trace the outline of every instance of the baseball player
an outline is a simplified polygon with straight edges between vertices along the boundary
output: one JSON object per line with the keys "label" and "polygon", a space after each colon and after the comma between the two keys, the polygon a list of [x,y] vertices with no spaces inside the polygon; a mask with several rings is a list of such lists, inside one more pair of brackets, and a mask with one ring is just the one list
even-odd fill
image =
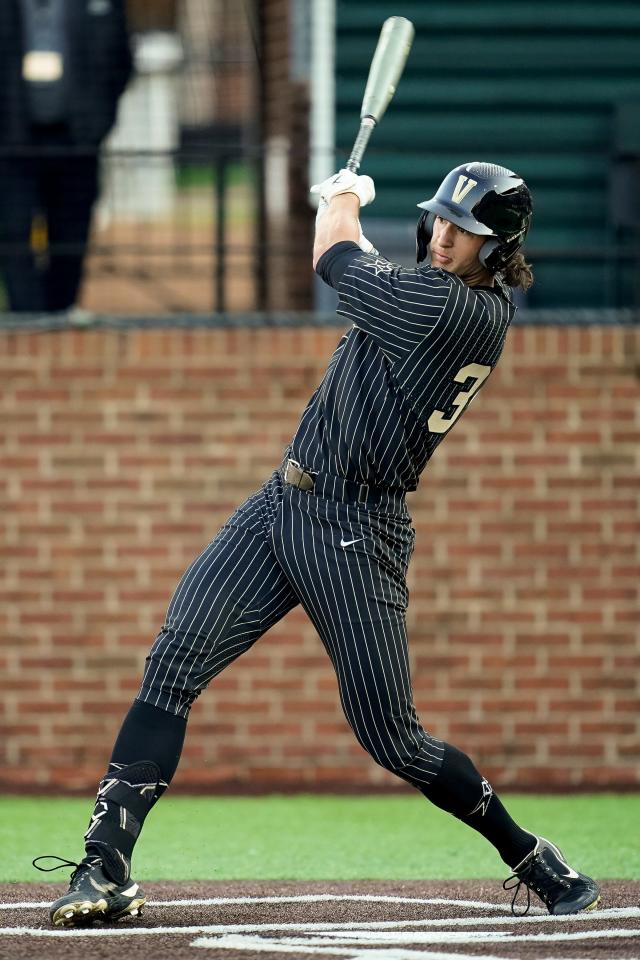
{"label": "baseball player", "polygon": [[418,205],[423,211],[417,226],[417,268],[405,269],[379,255],[362,234],[358,212],[376,196],[372,179],[343,170],[316,188],[320,198],[314,248],[314,268],[339,294],[338,312],[349,323],[285,453],[282,465],[240,506],[183,576],[169,605],[165,622],[148,656],[141,687],[119,733],[85,836],[86,855],[79,864],[64,860],[47,869],[74,866],[68,892],[51,905],[51,919],[59,927],[139,915],[145,896],[129,874],[133,849],[148,812],[169,785],[178,764],[191,705],[207,684],[297,604],[301,604],[316,628],[335,669],[345,715],[360,743],[376,762],[417,788],[426,798],[486,837],[513,872],[504,888],[515,887],[512,910],[521,885],[537,894],[552,914],[568,914],[597,906],[599,885],[570,867],[556,845],[518,826],[468,756],[423,728],[412,701],[405,618],[407,603],[406,573],[415,541],[406,499],[436,448],[489,377],[498,360],[514,311],[509,287],[529,287],[533,276],[520,251],[532,213],[529,189],[517,174],[494,164],[473,161],[450,171],[433,197]]}

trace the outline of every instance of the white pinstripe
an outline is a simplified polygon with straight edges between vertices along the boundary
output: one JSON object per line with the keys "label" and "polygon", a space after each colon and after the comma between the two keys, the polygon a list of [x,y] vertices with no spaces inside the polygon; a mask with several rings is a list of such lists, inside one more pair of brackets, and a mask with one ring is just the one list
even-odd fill
{"label": "white pinstripe", "polygon": [[[325,643],[338,677],[350,674],[351,685],[339,684],[340,697],[345,715],[354,729],[354,724],[350,718],[356,716],[355,700],[360,717],[364,720],[365,713],[348,653],[338,641],[338,623],[333,614],[340,610],[340,601],[335,589],[335,578],[315,576],[316,570],[310,563],[304,545],[302,553],[307,567],[307,581],[310,594],[310,601],[308,605],[308,614]],[[324,564],[328,568],[335,563],[336,545],[325,540],[322,548]],[[294,528],[292,523],[291,555],[297,560],[293,535]],[[322,589],[326,606],[322,605],[318,596],[317,585]],[[328,582],[331,587],[331,598],[327,594],[325,587]],[[330,559],[328,551],[333,547],[333,559]],[[325,512],[325,521],[329,522],[329,514]]]}
{"label": "white pinstripe", "polygon": [[[337,623],[334,615],[339,611],[339,601],[335,591],[334,578],[328,578],[333,593],[333,602],[324,589],[327,579],[315,575],[316,571],[309,562],[306,549],[306,542],[301,542],[301,551],[296,555],[296,541],[294,537],[294,527],[292,522],[290,534],[290,554],[295,560],[296,566],[292,569],[290,562],[285,562],[285,568],[291,576],[298,576],[299,580],[306,583],[311,599],[307,606],[307,611],[321,637],[325,638],[326,647],[338,676],[347,674],[347,669],[352,672],[352,668],[346,650],[339,644]],[[360,714],[364,719],[364,713],[360,700],[360,695],[352,675],[352,683],[349,687],[339,684],[341,701],[347,717],[355,715],[352,699],[353,690]],[[324,607],[319,603],[317,592],[318,585],[322,588],[326,603]],[[284,517],[282,517],[279,533],[280,539],[284,544]],[[325,562],[329,565],[327,554],[327,543],[323,543]],[[300,565],[300,559],[303,559],[306,566],[306,577]]]}
{"label": "white pinstripe", "polygon": [[150,652],[139,698],[185,717],[194,699],[214,676],[246,650],[275,622],[297,603],[282,572],[273,561],[257,502],[264,495],[261,491],[242,506],[187,571],[169,607],[166,622]]}
{"label": "white pinstripe", "polygon": [[[384,766],[393,766],[394,762],[387,748],[393,741],[387,722],[378,688],[373,677],[373,683],[366,683],[365,671],[354,633],[358,625],[354,618],[350,618],[348,624],[344,626],[342,620],[333,623],[334,633],[338,631],[338,643],[349,664],[349,672],[360,703],[366,702],[367,713],[362,713],[362,724],[351,721],[361,743],[373,754],[375,759]],[[333,540],[333,562],[328,565],[327,571],[332,570],[337,572],[342,592],[339,605],[345,612],[353,608],[353,599],[356,595],[349,565],[349,592],[342,577],[340,563],[337,555],[338,549]],[[384,736],[377,732],[382,744],[382,756],[372,748],[370,739],[372,731],[367,721],[369,716],[374,717],[377,713],[384,726]],[[358,598],[358,617],[360,624],[369,612],[369,605],[363,610],[361,601],[367,602],[366,593],[362,593]],[[302,543],[306,542],[305,533],[303,529],[305,516],[297,503],[300,526],[298,535]],[[377,708],[372,701],[372,697],[377,697]],[[350,552],[349,556],[358,556],[355,550]],[[317,570],[318,565],[316,560],[314,566]],[[355,654],[355,664],[351,656]],[[341,689],[346,685],[341,681]],[[369,664],[371,668],[371,660],[369,654]],[[326,579],[321,575],[320,580]]]}
{"label": "white pinstripe", "polygon": [[340,342],[321,385],[308,404],[291,447],[291,456],[311,469],[376,484],[415,490],[421,472],[445,434],[429,434],[423,427],[434,409],[447,409],[458,387],[452,379],[461,367],[473,361],[493,367],[497,361],[514,309],[496,290],[472,290],[455,276],[426,266],[411,271],[399,268],[376,274],[376,257],[356,252],[340,283],[338,311],[355,325]]}
{"label": "white pinstripe", "polygon": [[[395,611],[388,598],[379,598],[373,573],[376,569],[381,584],[394,582],[389,572],[374,559],[377,520],[373,514],[366,521],[361,509],[292,490],[286,492],[282,517],[283,526],[274,543],[277,556],[292,583],[297,584],[297,594],[323,639],[336,669],[345,713],[360,742],[381,765],[398,773],[418,758],[433,773],[441,758],[441,749],[421,731],[415,720],[415,730],[410,719],[415,716],[410,697],[401,696],[399,689],[410,690],[408,673],[399,669],[402,663],[407,664],[404,608]],[[337,546],[344,528],[359,532],[367,530],[366,542],[344,551]],[[402,584],[405,561],[400,550],[396,564],[395,579]],[[428,777],[412,775],[408,779],[416,784],[428,781]],[[327,583],[331,584],[332,596],[325,591]],[[370,592],[365,578],[368,571],[371,585]],[[358,641],[361,632],[366,642]]]}
{"label": "white pinstripe", "polygon": [[[177,674],[173,664],[179,652],[183,653],[182,658],[178,666],[179,671],[193,653],[198,637],[202,640],[199,652],[200,656],[208,645],[215,629],[217,637],[224,635],[224,627],[228,625],[222,622],[223,607],[215,619],[211,629],[205,634],[193,633],[193,629],[207,596],[212,590],[213,584],[210,584],[201,599],[188,623],[183,626],[181,632],[187,637],[193,635],[193,641],[187,650],[176,648],[169,662],[166,666],[164,678],[159,682],[162,688],[166,682],[167,678],[171,672]],[[211,599],[208,609],[208,616],[214,608],[228,582],[232,581],[238,567],[249,552],[251,545],[250,540],[245,543],[245,549],[228,572],[228,577],[220,586],[217,594]],[[204,583],[208,573],[216,564],[215,554],[205,566],[198,585]],[[200,595],[200,590],[191,593],[191,600],[187,607],[186,614]],[[169,614],[168,620],[182,618],[182,602],[176,618]],[[175,686],[175,680],[169,691],[169,698],[173,692]],[[158,671],[151,680],[156,681]],[[189,673],[183,680],[189,681]],[[161,705],[156,701],[156,706]]]}

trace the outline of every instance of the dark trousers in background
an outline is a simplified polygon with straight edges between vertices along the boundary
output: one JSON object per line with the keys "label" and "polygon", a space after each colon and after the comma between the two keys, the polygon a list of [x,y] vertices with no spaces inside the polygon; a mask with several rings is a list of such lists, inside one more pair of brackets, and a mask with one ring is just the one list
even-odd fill
{"label": "dark trousers in background", "polygon": [[[9,310],[21,312],[48,312],[64,310],[75,305],[82,276],[84,258],[88,241],[93,206],[98,194],[98,152],[87,155],[45,155],[0,157],[0,268],[6,289]],[[36,215],[42,216],[46,225],[48,244],[45,250],[32,250],[32,225]]]}

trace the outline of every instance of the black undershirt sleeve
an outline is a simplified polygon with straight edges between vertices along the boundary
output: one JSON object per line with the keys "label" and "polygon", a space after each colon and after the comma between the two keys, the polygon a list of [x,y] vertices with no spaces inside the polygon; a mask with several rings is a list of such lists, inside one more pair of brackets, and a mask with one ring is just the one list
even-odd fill
{"label": "black undershirt sleeve", "polygon": [[353,241],[341,241],[332,245],[319,259],[315,268],[318,275],[329,285],[337,289],[345,271],[357,256],[362,254],[360,247]]}

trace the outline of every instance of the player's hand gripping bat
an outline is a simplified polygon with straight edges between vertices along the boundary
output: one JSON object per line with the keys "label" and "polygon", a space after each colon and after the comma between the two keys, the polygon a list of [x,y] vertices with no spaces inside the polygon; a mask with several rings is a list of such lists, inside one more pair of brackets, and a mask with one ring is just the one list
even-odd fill
{"label": "player's hand gripping bat", "polygon": [[415,31],[412,22],[403,17],[395,16],[387,19],[383,24],[375,52],[371,63],[360,114],[361,119],[359,131],[354,143],[346,168],[353,172],[357,172],[370,137],[373,130],[384,114],[389,103],[395,92],[397,84],[404,68],[412,44]]}

